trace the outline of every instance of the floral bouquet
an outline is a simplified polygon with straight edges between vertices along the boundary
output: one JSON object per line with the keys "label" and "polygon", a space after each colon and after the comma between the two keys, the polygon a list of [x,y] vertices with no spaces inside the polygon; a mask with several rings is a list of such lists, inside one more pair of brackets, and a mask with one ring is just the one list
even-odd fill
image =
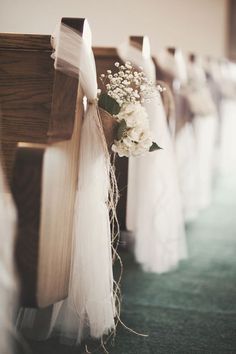
{"label": "floral bouquet", "polygon": [[115,139],[113,139],[111,149],[121,157],[126,156],[126,157],[142,155],[149,151],[154,151],[160,149],[157,143],[153,142],[147,112],[141,103],[148,102],[162,91],[161,85],[156,86],[149,80],[146,77],[142,71],[138,71],[132,66],[130,62],[126,62],[124,66],[117,62],[115,63],[116,73],[108,69],[106,74],[102,74],[100,78],[103,84],[104,91],[99,90],[98,97],[98,107],[109,113],[116,122],[114,131]]}

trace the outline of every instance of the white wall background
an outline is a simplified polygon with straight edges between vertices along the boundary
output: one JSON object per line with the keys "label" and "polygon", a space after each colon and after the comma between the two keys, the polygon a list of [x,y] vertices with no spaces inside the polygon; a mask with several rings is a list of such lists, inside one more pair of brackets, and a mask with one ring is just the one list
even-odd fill
{"label": "white wall background", "polygon": [[180,47],[184,50],[189,50],[197,53],[218,56],[225,55],[226,47],[227,13],[227,0],[0,0],[0,32],[38,33],[43,34],[50,34],[61,17],[87,17],[93,33],[93,44],[97,46],[115,46],[119,44],[129,35],[140,35],[145,34],[149,35],[153,52],[157,51],[160,47],[172,45]]}

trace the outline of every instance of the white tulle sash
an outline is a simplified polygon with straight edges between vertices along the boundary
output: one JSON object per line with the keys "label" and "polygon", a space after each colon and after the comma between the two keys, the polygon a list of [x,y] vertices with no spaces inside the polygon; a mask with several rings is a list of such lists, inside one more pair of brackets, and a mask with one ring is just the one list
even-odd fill
{"label": "white tulle sash", "polygon": [[[160,96],[157,96],[144,106],[147,111],[154,140],[162,147],[162,150],[156,151],[137,158],[129,158],[128,185],[127,220],[127,227],[135,233],[135,254],[136,258],[142,265],[145,270],[160,273],[166,272],[176,267],[179,261],[187,256],[182,210],[173,147],[163,107]],[[154,65],[150,57],[143,58],[141,51],[127,45],[124,45],[119,48],[119,54],[123,60],[129,60],[138,67],[141,66],[149,79],[155,82],[155,70]]]}
{"label": "white tulle sash", "polygon": [[[109,157],[98,113],[96,101],[97,93],[97,86],[96,71],[93,53],[91,47],[91,34],[87,22],[85,20],[83,37],[76,31],[64,25],[60,29],[60,38],[58,33],[54,34],[55,56],[55,68],[71,75],[79,76],[79,81],[88,102],[85,113],[81,131],[81,138],[79,158],[79,168],[78,185],[74,213],[72,268],[70,280],[69,295],[67,299],[49,308],[41,310],[27,309],[21,311],[18,321],[18,325],[24,332],[40,339],[44,339],[54,334],[60,334],[62,340],[68,340],[75,344],[88,335],[99,338],[114,328],[114,318],[116,314],[113,296],[113,280],[111,246],[111,233],[110,229],[108,196],[110,188],[109,171]],[[73,139],[79,139],[79,136],[73,136]],[[57,45],[60,39],[60,47]]]}
{"label": "white tulle sash", "polygon": [[74,236],[72,272],[68,299],[54,307],[51,327],[51,331],[55,330],[63,332],[66,338],[72,338],[78,342],[89,333],[93,337],[98,338],[107,333],[114,327],[115,308],[113,298],[113,282],[111,248],[111,239],[108,207],[107,207],[109,184],[109,177],[107,159],[104,153],[104,147],[103,140],[98,133],[100,124],[97,112],[97,107],[93,104],[88,107],[82,130],[81,138],[79,176],[78,191],[76,197],[74,227]]}

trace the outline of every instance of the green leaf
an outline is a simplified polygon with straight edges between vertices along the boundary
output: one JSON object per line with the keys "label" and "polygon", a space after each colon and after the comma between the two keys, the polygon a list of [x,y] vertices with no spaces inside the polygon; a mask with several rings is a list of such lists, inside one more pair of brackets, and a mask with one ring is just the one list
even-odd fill
{"label": "green leaf", "polygon": [[149,149],[149,152],[152,152],[157,150],[162,149],[162,148],[158,146],[154,141]]}
{"label": "green leaf", "polygon": [[98,105],[99,107],[105,110],[112,115],[117,115],[120,111],[120,107],[116,100],[112,98],[112,97],[105,93],[103,93],[99,96]]}
{"label": "green leaf", "polygon": [[124,132],[126,131],[127,127],[126,121],[124,119],[120,121],[117,129],[117,140],[120,140],[123,136]]}

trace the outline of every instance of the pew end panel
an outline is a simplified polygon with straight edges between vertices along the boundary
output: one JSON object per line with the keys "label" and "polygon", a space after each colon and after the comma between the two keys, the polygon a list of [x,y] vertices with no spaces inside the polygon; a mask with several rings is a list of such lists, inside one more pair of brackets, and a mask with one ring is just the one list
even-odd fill
{"label": "pew end panel", "polygon": [[[0,34],[0,105],[2,114],[1,127],[1,135],[3,155],[8,179],[18,211],[18,226],[15,254],[21,289],[21,304],[28,307],[44,307],[61,300],[67,296],[71,263],[73,210],[78,176],[78,161],[80,129],[83,113],[82,95],[77,78],[55,70],[52,55],[51,37],[46,35],[12,34]],[[58,193],[58,203],[54,203],[55,214],[51,213],[54,224],[58,223],[59,235],[47,229],[47,210],[51,211],[50,202]],[[83,34],[84,19],[73,19],[63,18],[61,22]],[[56,171],[51,171],[47,156],[55,152],[56,156]],[[51,190],[47,180],[56,181],[58,176],[62,176],[56,188],[53,183]],[[63,216],[58,218],[57,213]]]}

